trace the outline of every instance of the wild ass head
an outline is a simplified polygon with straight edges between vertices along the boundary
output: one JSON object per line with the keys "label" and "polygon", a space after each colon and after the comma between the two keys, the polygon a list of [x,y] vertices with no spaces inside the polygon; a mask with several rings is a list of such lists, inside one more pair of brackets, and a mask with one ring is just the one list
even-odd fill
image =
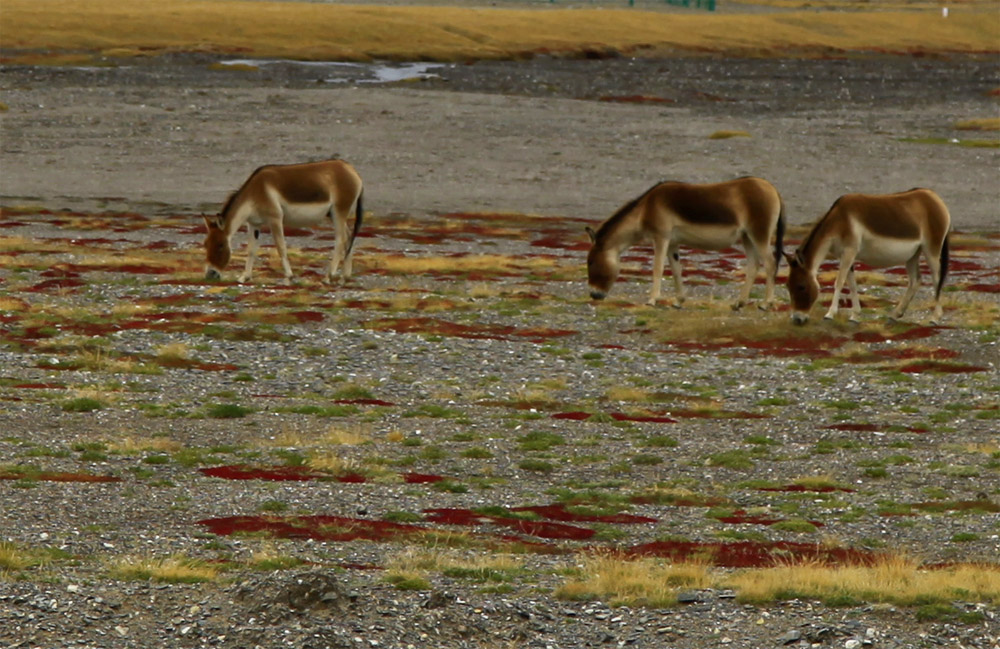
{"label": "wild ass head", "polygon": [[591,228],[587,226],[586,230],[592,243],[587,260],[588,280],[591,297],[596,300],[604,299],[613,285],[619,272],[619,258],[615,251],[608,248],[605,242],[607,238],[605,237],[599,242],[597,233]]}
{"label": "wild ass head", "polygon": [[809,312],[819,296],[820,286],[815,273],[808,268],[802,256],[801,249],[794,254],[784,253],[789,265],[787,284],[793,310],[792,319],[795,324],[802,325],[808,321]]}
{"label": "wild ass head", "polygon": [[206,279],[215,280],[221,278],[221,273],[229,263],[231,255],[230,237],[226,234],[224,220],[221,214],[213,217],[204,216],[207,232],[204,242],[204,246],[206,254]]}

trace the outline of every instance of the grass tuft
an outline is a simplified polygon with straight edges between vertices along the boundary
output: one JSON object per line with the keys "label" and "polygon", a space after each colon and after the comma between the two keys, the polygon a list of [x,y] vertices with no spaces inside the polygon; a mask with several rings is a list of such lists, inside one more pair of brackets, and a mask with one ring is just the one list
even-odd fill
{"label": "grass tuft", "polygon": [[112,563],[108,571],[111,577],[119,580],[150,581],[162,583],[199,583],[212,581],[219,575],[219,568],[201,560],[179,555],[174,555],[166,558],[134,557],[124,557]]}

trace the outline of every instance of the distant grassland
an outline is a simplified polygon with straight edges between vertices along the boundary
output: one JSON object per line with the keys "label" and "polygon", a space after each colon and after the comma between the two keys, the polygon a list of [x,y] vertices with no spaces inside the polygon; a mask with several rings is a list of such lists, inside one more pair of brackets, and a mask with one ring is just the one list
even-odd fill
{"label": "distant grassland", "polygon": [[543,52],[569,56],[611,51],[652,57],[687,52],[717,52],[756,55],[813,55],[839,51],[920,52],[995,52],[1000,50],[1000,20],[996,20],[996,5],[956,5],[947,19],[936,6],[916,11],[797,11],[749,14],[673,13],[621,8],[574,9],[478,8],[443,6],[332,5],[315,3],[227,0],[4,0],[0,17],[0,48],[65,53],[82,52],[121,56],[170,51],[203,51],[308,60],[456,60],[520,58]]}

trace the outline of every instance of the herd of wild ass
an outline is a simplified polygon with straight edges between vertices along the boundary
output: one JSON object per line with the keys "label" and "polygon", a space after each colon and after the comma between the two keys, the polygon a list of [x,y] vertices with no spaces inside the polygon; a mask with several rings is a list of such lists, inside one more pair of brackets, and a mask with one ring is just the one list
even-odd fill
{"label": "herd of wild ass", "polygon": [[[774,186],[761,178],[748,177],[712,184],[661,182],[620,208],[595,231],[587,227],[592,244],[586,261],[591,298],[604,299],[618,276],[621,253],[637,243],[651,241],[654,251],[651,305],[659,298],[664,262],[670,263],[678,305],[684,298],[678,250],[681,245],[704,250],[721,250],[741,243],[747,258],[744,283],[734,309],[746,305],[761,263],[766,275],[766,293],[762,308],[772,305],[778,264],[784,254],[790,267],[787,283],[795,323],[804,324],[821,291],[816,272],[828,256],[840,259],[827,319],[835,318],[845,280],[850,288],[851,320],[857,321],[860,311],[854,268],[855,260],[873,267],[906,266],[910,283],[890,318],[902,317],[920,284],[920,254],[928,260],[935,294],[933,323],[941,321],[940,293],[947,273],[950,215],[941,198],[928,188],[887,195],[850,194],[839,197],[825,215],[816,222],[794,254],[782,253],[785,221],[783,201]],[[206,278],[217,279],[230,260],[232,236],[246,224],[249,232],[248,255],[240,282],[250,281],[262,227],[267,224],[275,241],[286,282],[292,278],[282,225],[307,226],[329,219],[336,229],[336,243],[323,281],[331,282],[342,263],[341,278],[350,278],[353,243],[363,221],[363,180],[348,162],[336,160],[259,167],[228,199],[218,215],[206,218]],[[352,213],[355,218],[352,232],[347,229]]]}

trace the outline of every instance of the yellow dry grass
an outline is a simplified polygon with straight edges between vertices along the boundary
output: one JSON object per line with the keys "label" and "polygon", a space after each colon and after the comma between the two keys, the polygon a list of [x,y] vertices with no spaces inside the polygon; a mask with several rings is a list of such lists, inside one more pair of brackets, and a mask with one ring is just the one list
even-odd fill
{"label": "yellow dry grass", "polygon": [[1000,117],[994,118],[982,118],[962,120],[956,123],[954,127],[959,130],[984,131],[1000,131]]}
{"label": "yellow dry grass", "polygon": [[509,572],[519,570],[525,566],[522,558],[506,554],[472,554],[460,552],[449,548],[433,549],[409,548],[390,555],[385,562],[387,570],[399,573],[410,573],[425,574],[431,572],[441,572],[448,569],[491,570]]}
{"label": "yellow dry grass", "polygon": [[357,423],[348,427],[332,424],[324,433],[318,434],[310,432],[304,433],[296,428],[285,424],[279,434],[261,441],[262,446],[289,448],[316,448],[328,446],[349,446],[360,445],[371,441],[371,433],[370,428],[367,424]]}
{"label": "yellow dry grass", "polygon": [[620,385],[610,387],[607,391],[606,398],[611,401],[647,402],[651,400],[651,394],[645,389],[629,386]]}
{"label": "yellow dry grass", "polygon": [[890,50],[996,51],[1000,36],[1000,22],[983,19],[992,8],[973,4],[944,20],[936,6],[917,11],[772,12],[757,14],[686,14],[625,9],[530,9],[349,5],[319,3],[186,0],[117,2],[113,0],[5,0],[0,22],[2,48],[102,52],[118,56],[133,50],[154,51],[185,50],[239,53],[252,56],[336,60],[458,60],[520,57],[536,51],[575,52],[594,47],[656,54],[682,50],[770,53],[783,51]]}
{"label": "yellow dry grass", "polygon": [[0,576],[9,571],[21,570],[33,564],[35,560],[33,554],[29,551],[19,546],[9,542],[0,542]]}
{"label": "yellow dry grass", "polygon": [[712,574],[707,564],[697,563],[671,563],[663,560],[653,559],[624,560],[613,556],[595,555],[583,558],[579,570],[579,576],[571,579],[555,590],[555,595],[561,599],[580,600],[599,599],[613,605],[627,605],[668,606],[676,603],[676,595],[679,588],[706,588],[712,585]]}
{"label": "yellow dry grass", "polygon": [[621,605],[670,605],[676,601],[676,592],[681,589],[714,587],[734,589],[740,600],[750,602],[768,602],[789,597],[814,598],[826,600],[846,598],[870,602],[884,602],[907,606],[933,601],[947,602],[957,600],[996,603],[1000,602],[1000,566],[992,564],[960,565],[930,570],[922,567],[918,562],[902,556],[889,557],[872,565],[829,566],[810,563],[803,563],[733,572],[712,568],[702,563],[673,563],[656,559],[627,560],[610,556],[592,556],[583,558],[574,576],[555,591],[557,596],[566,599],[597,599]]}
{"label": "yellow dry grass", "polygon": [[827,599],[844,596],[870,602],[886,602],[909,606],[920,602],[961,600],[1000,603],[1000,566],[988,565],[964,565],[932,570],[922,569],[918,563],[904,557],[895,556],[871,566],[825,566],[813,564],[788,565],[768,569],[741,571],[724,580],[725,586],[736,589],[738,598],[744,601],[762,602],[771,601],[793,593],[798,597]]}
{"label": "yellow dry grass", "polygon": [[123,557],[109,563],[108,572],[113,578],[125,580],[146,580],[164,583],[194,583],[212,581],[219,575],[219,567],[200,560],[180,555],[164,558],[140,557]]}
{"label": "yellow dry grass", "polygon": [[163,361],[181,361],[188,360],[190,356],[190,352],[188,346],[183,343],[172,343],[158,347],[156,351],[157,359]]}
{"label": "yellow dry grass", "polygon": [[164,437],[142,438],[136,438],[129,436],[124,436],[117,439],[105,440],[106,447],[109,452],[118,453],[124,455],[133,455],[141,453],[154,451],[171,453],[180,450],[183,446],[180,442]]}

